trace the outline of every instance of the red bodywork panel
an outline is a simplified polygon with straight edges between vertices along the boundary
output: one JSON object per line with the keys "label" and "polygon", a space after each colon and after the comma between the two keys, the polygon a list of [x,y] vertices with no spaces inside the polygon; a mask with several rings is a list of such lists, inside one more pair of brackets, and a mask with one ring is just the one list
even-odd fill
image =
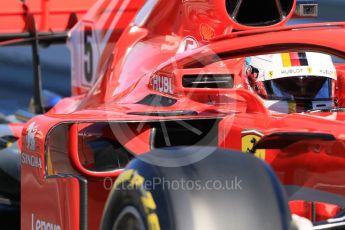
{"label": "red bodywork panel", "polygon": [[[149,151],[157,145],[164,145],[164,141],[154,136],[158,124],[165,123],[175,131],[175,127],[168,122],[185,122],[174,136],[187,135],[184,131],[194,122],[214,121],[216,142],[218,147],[245,151],[253,147],[245,141],[257,141],[268,135],[281,132],[320,133],[334,136],[334,141],[304,140],[280,149],[257,150],[256,155],[266,160],[273,168],[285,186],[291,188],[302,187],[327,193],[341,198],[345,197],[343,173],[345,164],[345,159],[343,154],[345,137],[343,128],[345,119],[343,113],[274,114],[265,107],[261,99],[247,88],[243,75],[244,57],[272,52],[287,52],[293,49],[319,51],[344,57],[345,45],[345,23],[306,25],[283,27],[292,15],[296,2],[285,19],[275,25],[263,27],[252,27],[239,24],[230,18],[225,8],[225,0],[180,1],[148,1],[153,4],[144,6],[144,1],[113,0],[99,1],[70,1],[46,0],[39,2],[28,1],[29,10],[37,17],[39,32],[65,30],[69,16],[73,12],[82,17],[69,33],[69,43],[72,53],[72,81],[73,97],[63,99],[52,109],[44,115],[36,116],[25,124],[23,129],[13,126],[14,133],[22,131],[20,141],[22,154],[21,177],[21,220],[22,229],[31,229],[44,223],[62,229],[77,229],[85,223],[92,229],[99,229],[103,209],[109,192],[108,182],[113,182],[123,169],[95,173],[82,163],[89,161],[91,149],[83,148],[83,140],[102,138],[110,139],[135,156]],[[322,220],[332,217],[340,211],[340,207],[324,200],[311,203],[305,199],[296,199],[290,206],[294,213],[313,219],[312,212],[316,211],[315,220]],[[228,74],[233,80],[233,88],[193,88],[185,86],[183,82],[185,75]],[[23,4],[12,0],[5,0],[0,17],[13,21],[12,26],[0,25],[0,33],[21,33],[25,31],[22,8]],[[338,65],[337,97],[339,105],[345,104],[342,92],[345,85],[344,65]],[[106,128],[90,133],[83,132],[90,126],[107,123]],[[160,98],[159,103],[153,105],[148,102],[153,95]],[[88,207],[82,207],[85,198],[88,202]],[[176,138],[176,143],[184,141]]]}

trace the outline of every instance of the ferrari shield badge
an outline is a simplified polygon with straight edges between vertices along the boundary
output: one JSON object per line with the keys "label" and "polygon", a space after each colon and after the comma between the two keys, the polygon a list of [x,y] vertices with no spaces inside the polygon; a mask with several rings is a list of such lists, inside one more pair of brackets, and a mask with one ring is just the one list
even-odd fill
{"label": "ferrari shield badge", "polygon": [[263,149],[254,150],[254,146],[258,143],[258,141],[265,135],[260,132],[256,130],[243,130],[241,133],[241,144],[242,152],[248,153],[252,153],[256,156],[261,159],[265,159],[265,150]]}
{"label": "ferrari shield badge", "polygon": [[186,51],[195,49],[199,47],[199,43],[198,42],[195,38],[191,36],[188,36],[184,38],[180,44],[179,48],[178,49],[177,53],[182,53]]}

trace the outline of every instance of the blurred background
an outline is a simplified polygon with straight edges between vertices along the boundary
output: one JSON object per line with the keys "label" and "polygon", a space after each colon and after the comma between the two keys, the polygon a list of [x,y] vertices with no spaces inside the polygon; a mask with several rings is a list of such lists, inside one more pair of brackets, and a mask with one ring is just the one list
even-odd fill
{"label": "blurred background", "polygon": [[[11,114],[20,109],[27,109],[33,91],[32,74],[32,68],[31,47],[0,47],[0,113],[6,114]],[[41,48],[41,61],[43,81],[43,88],[54,92],[64,96],[70,95],[70,54],[68,48],[64,45],[55,45],[47,48]],[[293,20],[288,24],[331,21],[341,21],[345,20],[344,10],[345,8],[345,0],[319,0],[319,17],[316,19],[299,19]]]}

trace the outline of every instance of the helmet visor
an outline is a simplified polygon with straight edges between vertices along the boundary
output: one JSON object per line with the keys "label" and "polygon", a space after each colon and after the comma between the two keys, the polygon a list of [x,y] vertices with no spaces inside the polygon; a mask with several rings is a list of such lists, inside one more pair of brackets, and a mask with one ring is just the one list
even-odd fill
{"label": "helmet visor", "polygon": [[264,95],[261,93],[258,94],[265,99],[274,100],[332,100],[332,79],[330,78],[314,76],[298,76],[296,77],[289,77],[263,81],[263,86],[267,95]]}

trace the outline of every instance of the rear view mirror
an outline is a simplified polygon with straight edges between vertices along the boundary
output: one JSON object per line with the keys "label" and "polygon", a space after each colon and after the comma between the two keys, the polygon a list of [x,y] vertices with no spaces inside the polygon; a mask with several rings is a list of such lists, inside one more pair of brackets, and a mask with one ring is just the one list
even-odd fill
{"label": "rear view mirror", "polygon": [[302,3],[297,3],[295,13],[297,17],[307,18],[310,17],[318,17],[319,11],[319,6],[317,2],[315,1],[308,1],[310,2]]}

